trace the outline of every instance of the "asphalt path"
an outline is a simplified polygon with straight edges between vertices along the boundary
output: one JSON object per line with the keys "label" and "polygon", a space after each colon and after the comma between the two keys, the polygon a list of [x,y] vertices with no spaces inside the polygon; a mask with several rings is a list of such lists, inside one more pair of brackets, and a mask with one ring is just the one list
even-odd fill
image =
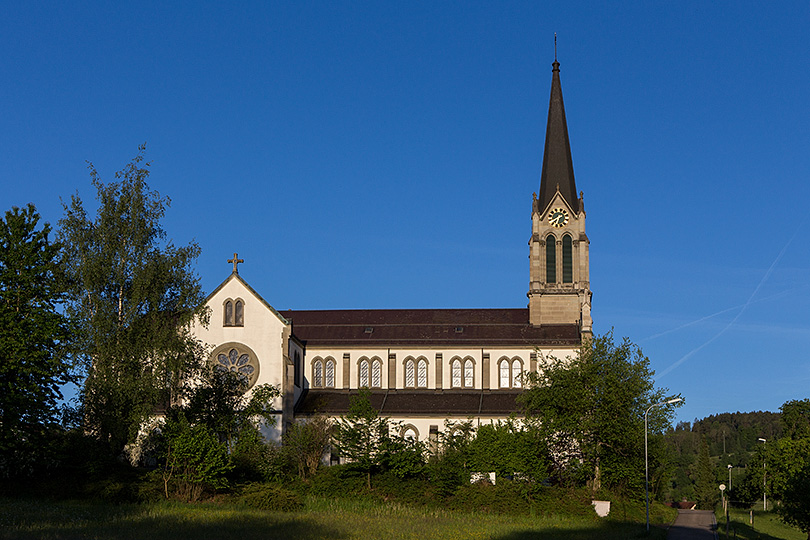
{"label": "asphalt path", "polygon": [[687,510],[678,510],[678,515],[675,521],[668,531],[667,540],[714,540],[717,538],[715,517],[713,511]]}

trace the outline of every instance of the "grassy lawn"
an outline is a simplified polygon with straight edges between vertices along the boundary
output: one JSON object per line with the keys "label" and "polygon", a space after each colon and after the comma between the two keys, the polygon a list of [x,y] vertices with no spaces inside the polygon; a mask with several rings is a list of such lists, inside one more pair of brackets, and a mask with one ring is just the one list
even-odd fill
{"label": "grassy lawn", "polygon": [[[760,504],[758,509],[754,507],[754,520],[753,527],[750,523],[750,515],[748,510],[731,508],[729,514],[729,538],[736,538],[740,540],[807,540],[807,535],[798,529],[783,523],[775,513],[769,511],[765,513],[762,512],[762,505]],[[716,512],[720,539],[725,539],[726,529],[726,519],[721,506]]]}
{"label": "grassy lawn", "polygon": [[[293,513],[267,512],[214,503],[192,505],[173,503],[115,505],[89,502],[51,502],[40,499],[0,499],[0,539],[128,539],[169,540],[234,539],[238,540],[309,539],[476,539],[526,540],[536,538],[553,540],[620,539],[644,537],[644,524],[622,522],[615,519],[547,515],[543,516],[523,516],[463,513],[363,501],[308,499],[305,511]],[[665,539],[667,530],[655,527],[650,538]]]}

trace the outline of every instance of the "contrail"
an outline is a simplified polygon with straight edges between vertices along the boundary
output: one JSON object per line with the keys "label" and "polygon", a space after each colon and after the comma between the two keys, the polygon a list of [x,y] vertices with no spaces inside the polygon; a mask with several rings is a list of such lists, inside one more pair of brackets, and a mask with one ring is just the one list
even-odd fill
{"label": "contrail", "polygon": [[[803,220],[796,228],[792,236],[782,249],[768,269],[746,302],[741,306],[740,310],[734,318],[723,328],[719,332],[702,344],[689,352],[657,375],[656,379],[659,379],[675,369],[696,353],[717,339],[732,326],[733,326],[751,303],[758,292],[770,276],[776,266],[781,259],[805,222]],[[726,311],[737,308],[730,308]]]}
{"label": "contrail", "polygon": [[[680,325],[680,326],[657,333],[642,339],[641,342],[652,340],[702,322],[723,314],[729,312],[745,307],[747,304],[740,304],[714,313]],[[750,303],[757,303],[781,297],[802,289],[807,287],[797,287],[758,299]]]}

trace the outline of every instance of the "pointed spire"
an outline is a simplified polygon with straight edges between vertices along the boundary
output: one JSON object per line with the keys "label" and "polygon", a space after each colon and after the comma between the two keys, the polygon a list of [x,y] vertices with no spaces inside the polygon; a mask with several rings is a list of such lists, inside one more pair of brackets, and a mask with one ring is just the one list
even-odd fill
{"label": "pointed spire", "polygon": [[545,209],[558,190],[575,212],[579,212],[579,201],[576,188],[568,133],[559,73],[559,63],[556,57],[556,33],[555,36],[555,58],[553,64],[552,81],[544,153],[538,202],[539,209]]}

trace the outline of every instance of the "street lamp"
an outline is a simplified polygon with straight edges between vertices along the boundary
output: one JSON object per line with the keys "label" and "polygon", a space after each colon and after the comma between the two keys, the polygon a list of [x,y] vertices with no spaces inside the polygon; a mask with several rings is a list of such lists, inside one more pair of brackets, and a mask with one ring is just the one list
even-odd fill
{"label": "street lamp", "polygon": [[728,466],[729,476],[729,492],[731,491],[732,487],[732,471],[733,465],[729,464]]}
{"label": "street lamp", "polygon": [[645,487],[646,509],[646,529],[649,533],[650,522],[649,521],[649,483],[648,460],[648,414],[652,408],[664,405],[677,403],[683,401],[683,398],[679,397],[662,402],[654,404],[647,408],[644,415],[645,433]]}
{"label": "street lamp", "polygon": [[[766,454],[767,453],[763,452],[763,511],[767,511],[766,498]],[[763,444],[768,443],[766,439],[760,437],[757,442],[762,442]]]}

